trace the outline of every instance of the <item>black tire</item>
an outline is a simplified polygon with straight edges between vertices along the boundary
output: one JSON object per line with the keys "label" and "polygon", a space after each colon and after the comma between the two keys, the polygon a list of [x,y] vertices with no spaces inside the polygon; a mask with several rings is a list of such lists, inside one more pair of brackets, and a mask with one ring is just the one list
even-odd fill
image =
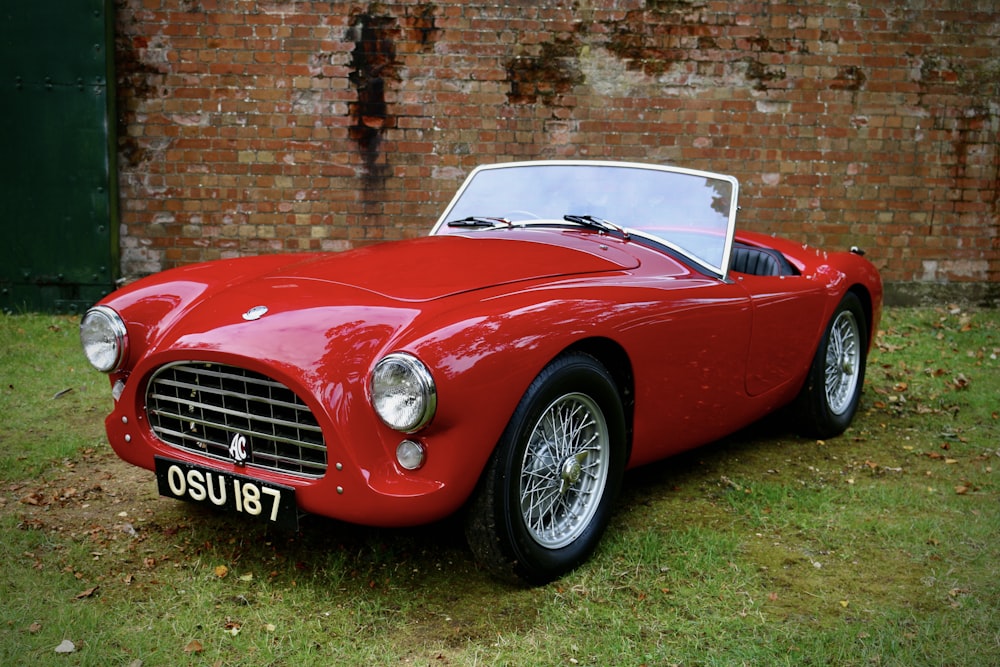
{"label": "black tire", "polygon": [[583,563],[595,549],[609,521],[624,472],[626,455],[625,417],[618,389],[607,370],[593,356],[574,351],[556,358],[535,378],[516,408],[482,476],[468,508],[465,533],[471,549],[480,564],[499,578],[536,585],[548,583]]}
{"label": "black tire", "polygon": [[858,408],[864,382],[868,345],[868,328],[863,308],[857,296],[849,292],[843,298],[828,323],[813,360],[805,383],[795,403],[800,432],[805,436],[820,439],[830,438],[841,434],[851,423]]}

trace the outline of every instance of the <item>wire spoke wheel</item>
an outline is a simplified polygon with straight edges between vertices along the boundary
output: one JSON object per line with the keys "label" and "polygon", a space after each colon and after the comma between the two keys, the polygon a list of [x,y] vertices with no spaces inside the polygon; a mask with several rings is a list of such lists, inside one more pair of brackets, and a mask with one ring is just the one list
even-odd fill
{"label": "wire spoke wheel", "polygon": [[862,362],[860,333],[857,321],[851,312],[845,310],[838,314],[832,325],[827,347],[824,382],[827,401],[830,411],[836,415],[841,415],[849,408],[854,398],[859,378],[859,370]]}
{"label": "wire spoke wheel", "polygon": [[869,338],[868,334],[869,324],[864,307],[856,294],[848,291],[835,309],[819,343],[804,384],[795,402],[799,432],[808,437],[823,439],[837,436],[848,428],[858,408],[864,382]]}
{"label": "wire spoke wheel", "polygon": [[620,488],[627,460],[626,416],[618,386],[606,367],[592,355],[577,350],[560,355],[543,368],[526,390],[500,438],[466,511],[466,539],[479,563],[501,578],[537,585],[549,582],[578,566],[592,554],[611,518],[614,501]]}
{"label": "wire spoke wheel", "polygon": [[552,549],[560,548],[572,542],[587,528],[599,505],[608,476],[610,453],[610,440],[604,415],[593,399],[579,392],[558,397],[544,412],[532,431],[525,449],[520,472],[520,504],[522,517],[531,537],[541,546]]}

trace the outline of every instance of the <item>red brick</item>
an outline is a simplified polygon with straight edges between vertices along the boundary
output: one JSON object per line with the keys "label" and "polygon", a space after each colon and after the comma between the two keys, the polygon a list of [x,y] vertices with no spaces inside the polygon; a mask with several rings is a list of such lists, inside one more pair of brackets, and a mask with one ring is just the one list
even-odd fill
{"label": "red brick", "polygon": [[[646,10],[642,0],[593,0],[586,14],[569,3],[423,2],[345,3],[242,3],[202,0],[194,12],[187,0],[123,0],[118,5],[119,166],[124,274],[238,254],[344,248],[424,233],[465,173],[481,162],[552,157],[664,161],[736,175],[743,182],[741,223],[750,229],[785,234],[812,245],[848,243],[863,234],[887,281],[921,279],[924,261],[986,260],[988,280],[1000,278],[997,237],[999,156],[994,82],[989,77],[1000,10],[913,7],[904,16],[867,6],[861,11],[819,0],[766,4],[710,1],[685,13]],[[357,142],[360,79],[355,74],[361,54],[383,59],[368,76],[381,77],[385,116],[363,120],[377,138],[364,149]],[[362,23],[372,29],[366,52],[355,42]],[[517,62],[519,97],[510,78]]]}

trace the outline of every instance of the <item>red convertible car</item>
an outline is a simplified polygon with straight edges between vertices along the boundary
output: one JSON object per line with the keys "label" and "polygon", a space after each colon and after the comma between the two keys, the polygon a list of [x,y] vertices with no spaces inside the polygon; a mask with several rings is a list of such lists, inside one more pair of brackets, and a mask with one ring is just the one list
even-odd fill
{"label": "red convertible car", "polygon": [[295,528],[302,512],[368,525],[403,526],[431,522],[462,510],[470,547],[483,566],[500,575],[538,584],[558,577],[587,559],[607,525],[625,470],[723,437],[780,408],[789,406],[803,434],[822,439],[840,434],[852,421],[862,390],[867,353],[880,317],[882,290],[878,273],[859,251],[829,252],[766,236],[736,231],[738,182],[729,176],[671,167],[595,161],[542,161],[482,166],[471,173],[428,236],[332,254],[269,255],[213,262],[164,271],[113,293],[86,313],[81,323],[82,344],[90,363],[109,376],[115,406],[105,422],[110,443],[121,459],[155,471],[160,493]]}

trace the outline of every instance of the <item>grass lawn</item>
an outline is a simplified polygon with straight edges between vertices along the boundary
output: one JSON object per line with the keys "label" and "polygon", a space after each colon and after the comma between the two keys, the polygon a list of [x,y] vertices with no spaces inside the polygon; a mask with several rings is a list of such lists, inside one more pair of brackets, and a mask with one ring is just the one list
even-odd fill
{"label": "grass lawn", "polygon": [[595,556],[577,571],[550,585],[529,589],[499,584],[475,568],[455,520],[408,530],[375,530],[310,517],[295,535],[156,496],[153,474],[119,462],[103,439],[103,417],[112,400],[105,377],[90,369],[78,348],[76,319],[41,315],[0,316],[0,657],[0,665],[480,665],[1000,665],[1000,381],[1000,315],[998,311],[924,308],[887,310],[871,359],[862,407],[853,427],[841,437],[820,443],[795,437],[779,417],[686,455],[630,472],[611,526]]}

